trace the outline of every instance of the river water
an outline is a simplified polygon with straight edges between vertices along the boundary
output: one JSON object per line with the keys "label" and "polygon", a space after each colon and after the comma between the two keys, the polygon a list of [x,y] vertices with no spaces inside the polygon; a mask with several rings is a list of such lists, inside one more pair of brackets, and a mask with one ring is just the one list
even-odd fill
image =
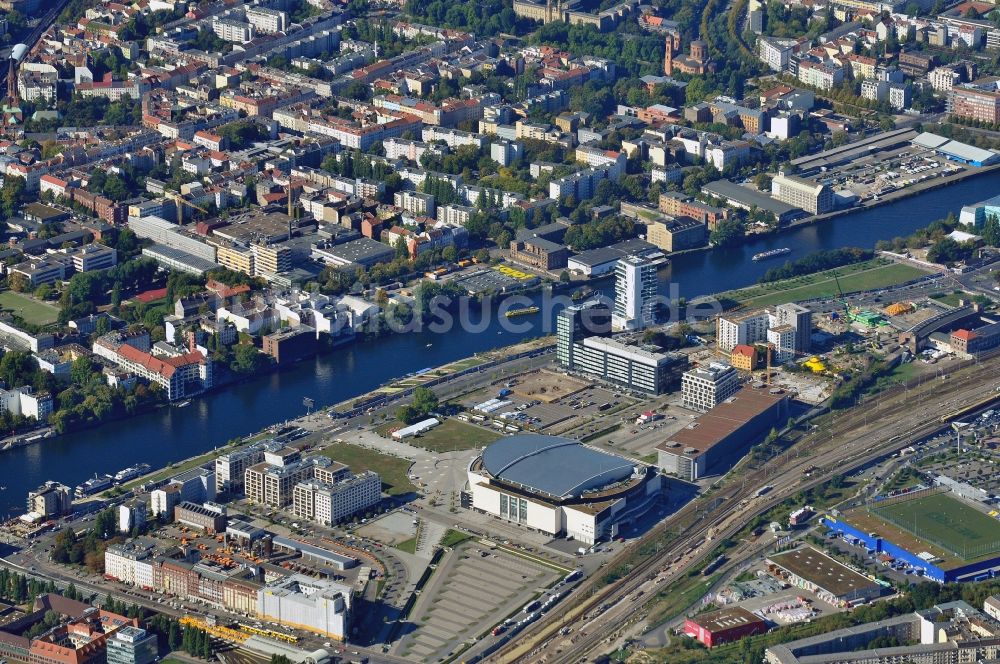
{"label": "river water", "polygon": [[[540,334],[540,315],[516,320],[523,327],[536,327],[518,333],[503,329],[495,314],[482,332],[471,332],[455,327],[447,333],[421,332],[388,336],[370,342],[354,344],[284,370],[195,399],[188,407],[163,409],[0,454],[0,517],[24,511],[26,492],[49,478],[74,486],[97,473],[112,473],[143,461],[157,468],[211,449],[233,438],[244,436],[276,422],[304,414],[303,397],[311,397],[319,407],[346,400],[404,374],[439,365]],[[667,283],[675,283],[680,296],[690,298],[752,284],[769,268],[818,250],[849,246],[872,247],[877,240],[903,236],[953,211],[957,215],[962,205],[980,201],[1000,193],[1000,173],[993,173],[865,211],[762,239],[737,248],[691,253],[675,257],[661,274],[666,292]],[[778,260],[755,263],[749,259],[756,253],[775,247],[790,247],[792,253]]]}

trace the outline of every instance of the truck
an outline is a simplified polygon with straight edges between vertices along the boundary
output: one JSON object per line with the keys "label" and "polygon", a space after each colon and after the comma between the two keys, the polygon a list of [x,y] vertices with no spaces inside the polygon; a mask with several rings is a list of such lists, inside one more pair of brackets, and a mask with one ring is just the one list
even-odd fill
{"label": "truck", "polygon": [[499,391],[498,396],[499,398],[503,398],[512,394],[512,390],[508,388],[504,388]]}

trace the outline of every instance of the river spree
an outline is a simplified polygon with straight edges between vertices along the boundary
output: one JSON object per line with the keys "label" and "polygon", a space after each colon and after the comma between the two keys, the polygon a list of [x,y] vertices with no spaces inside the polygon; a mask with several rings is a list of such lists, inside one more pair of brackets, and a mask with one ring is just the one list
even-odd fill
{"label": "river spree", "polygon": [[[319,407],[343,401],[400,376],[542,334],[540,327],[520,332],[503,330],[495,314],[482,332],[468,332],[457,326],[445,333],[424,332],[396,335],[340,348],[331,353],[281,371],[198,398],[185,408],[164,408],[138,417],[63,436],[0,454],[0,511],[0,517],[24,511],[26,492],[49,478],[74,486],[97,473],[111,473],[143,461],[157,468],[224,444],[227,440],[253,433],[271,424],[304,414],[303,397],[311,397]],[[798,229],[731,249],[698,252],[677,256],[660,275],[666,293],[668,283],[676,284],[678,295],[689,298],[753,284],[769,268],[818,250],[850,246],[872,247],[876,241],[907,234],[966,205],[1000,193],[1000,174],[990,174],[883,206]],[[777,260],[753,263],[752,255],[775,247],[789,247],[793,252]],[[516,321],[541,323],[539,316],[525,317]]]}

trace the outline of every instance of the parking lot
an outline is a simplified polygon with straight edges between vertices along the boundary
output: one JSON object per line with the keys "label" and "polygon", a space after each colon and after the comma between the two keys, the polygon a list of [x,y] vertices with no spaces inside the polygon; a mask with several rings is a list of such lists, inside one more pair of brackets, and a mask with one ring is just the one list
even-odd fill
{"label": "parking lot", "polygon": [[853,160],[846,164],[814,176],[816,180],[824,183],[836,190],[846,189],[857,195],[860,200],[876,200],[881,196],[936,178],[953,175],[962,171],[964,167],[935,154],[933,150],[914,146],[910,146],[902,150],[894,148],[871,153]]}
{"label": "parking lot", "polygon": [[554,569],[504,551],[475,543],[467,543],[454,550],[443,560],[428,587],[424,589],[411,615],[415,631],[401,639],[394,650],[397,655],[418,661],[437,661],[445,658],[462,643],[486,635],[501,620],[515,613],[563,576]]}

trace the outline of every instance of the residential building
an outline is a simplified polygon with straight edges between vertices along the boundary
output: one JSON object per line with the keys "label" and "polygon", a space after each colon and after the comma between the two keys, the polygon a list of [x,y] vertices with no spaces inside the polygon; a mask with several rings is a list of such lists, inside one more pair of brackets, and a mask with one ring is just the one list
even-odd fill
{"label": "residential building", "polygon": [[697,367],[685,372],[682,377],[682,401],[685,408],[703,412],[711,410],[736,393],[742,383],[737,371],[729,364],[718,362],[712,362],[706,367]]}
{"label": "residential building", "polygon": [[957,86],[950,91],[949,97],[951,116],[992,124],[1000,123],[1000,91],[978,88],[970,86]]}
{"label": "residential building", "polygon": [[222,40],[239,44],[244,44],[254,40],[254,26],[249,23],[228,19],[221,19],[217,18],[212,21],[212,28],[216,35]]}
{"label": "residential building", "polygon": [[767,332],[767,341],[770,348],[772,364],[782,364],[795,358],[795,344],[796,332],[794,327],[790,325],[785,324],[770,327]]}
{"label": "residential building", "polygon": [[717,321],[717,347],[720,352],[729,353],[738,345],[751,345],[765,340],[769,322],[769,318],[766,311],[755,311],[746,313],[720,315]]}
{"label": "residential building", "polygon": [[27,500],[27,512],[39,515],[44,520],[61,517],[72,512],[72,491],[68,486],[52,481],[47,481],[37,489],[28,493]]}
{"label": "residential building", "polygon": [[129,533],[136,529],[140,529],[147,523],[147,507],[145,501],[138,499],[137,499],[118,505],[118,531],[124,533]]}
{"label": "residential building", "polygon": [[773,313],[769,313],[769,326],[773,327],[785,325],[791,326],[795,332],[792,347],[797,354],[807,353],[811,346],[812,324],[812,311],[808,308],[795,303],[787,303],[776,306]]}
{"label": "residential building", "polygon": [[159,385],[164,389],[169,400],[178,400],[205,391],[213,386],[213,361],[194,349],[181,355],[172,357],[159,357],[119,340],[117,333],[112,333],[98,338],[93,345],[94,354],[104,358],[148,381]]}
{"label": "residential building", "polygon": [[805,84],[824,90],[830,90],[844,81],[844,68],[827,62],[821,62],[801,61],[798,67],[798,79]]}
{"label": "residential building", "polygon": [[300,483],[294,487],[292,511],[297,517],[308,519],[327,526],[341,522],[353,516],[371,509],[381,501],[381,480],[378,474],[368,471],[354,476],[347,471],[332,484],[313,479]]}
{"label": "residential building", "polygon": [[927,77],[933,89],[939,92],[948,92],[961,81],[961,75],[951,67],[938,67],[928,73]]}
{"label": "residential building", "polygon": [[251,7],[246,10],[245,15],[248,23],[255,28],[258,33],[269,34],[285,31],[288,24],[288,17],[287,12],[263,7]]}
{"label": "residential building", "polygon": [[736,369],[742,371],[751,372],[757,369],[759,354],[757,346],[742,344],[734,346],[730,354],[730,364]]}
{"label": "residential building", "polygon": [[658,315],[659,303],[657,299],[658,289],[657,268],[662,264],[662,260],[632,255],[621,258],[615,268],[615,300],[611,326],[620,330],[632,330],[641,329],[654,323]]}

